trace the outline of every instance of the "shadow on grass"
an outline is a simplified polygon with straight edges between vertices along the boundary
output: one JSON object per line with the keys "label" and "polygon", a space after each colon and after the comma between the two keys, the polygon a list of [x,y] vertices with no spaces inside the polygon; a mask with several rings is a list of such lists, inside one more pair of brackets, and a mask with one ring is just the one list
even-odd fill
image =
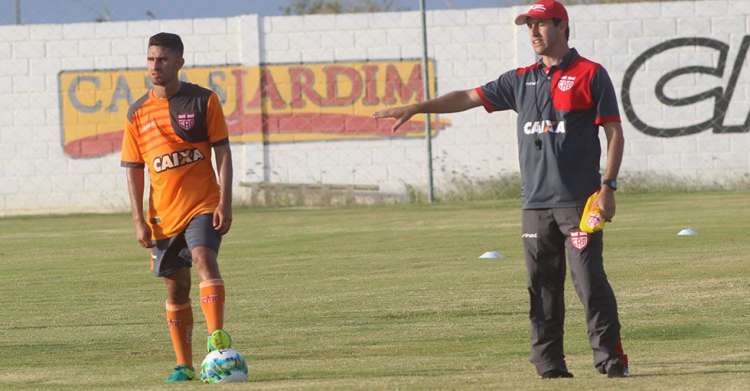
{"label": "shadow on grass", "polygon": [[629,328],[626,333],[629,338],[644,340],[657,340],[661,341],[668,340],[680,340],[691,339],[710,338],[720,333],[716,328],[701,324],[692,324],[665,326],[656,326],[634,327]]}
{"label": "shadow on grass", "polygon": [[[750,368],[746,369],[722,369],[700,368],[691,368],[689,367],[702,366],[707,367],[730,366],[750,365],[750,359],[737,359],[733,360],[722,360],[681,362],[677,361],[663,362],[648,362],[640,365],[643,369],[667,367],[667,369],[659,373],[633,374],[632,377],[651,377],[672,376],[695,375],[722,374],[745,374],[750,373]],[[674,368],[672,367],[680,367],[680,369]]]}
{"label": "shadow on grass", "polygon": [[410,320],[419,319],[450,318],[480,317],[489,316],[526,316],[527,312],[517,311],[500,311],[484,309],[459,309],[455,310],[421,310],[413,311],[391,312],[385,314],[377,317],[378,319],[391,320]]}
{"label": "shadow on grass", "polygon": [[252,382],[291,381],[339,380],[354,379],[366,379],[399,378],[430,377],[441,376],[448,374],[455,374],[466,373],[467,369],[451,368],[417,369],[409,369],[405,368],[402,370],[385,370],[381,372],[364,371],[340,373],[341,372],[314,372],[304,373],[300,372],[286,373],[281,376],[277,376],[271,375],[254,378]]}
{"label": "shadow on grass", "polygon": [[750,369],[746,370],[700,370],[690,371],[690,370],[674,372],[657,373],[647,374],[633,374],[629,377],[635,378],[660,377],[681,376],[690,375],[699,375],[722,374],[745,374],[750,373]]}
{"label": "shadow on grass", "polygon": [[666,362],[656,362],[650,361],[644,364],[650,366],[683,366],[702,365],[709,366],[732,365],[746,365],[750,364],[750,358],[742,360],[737,359],[733,360],[723,360],[701,361],[679,362],[672,361]]}
{"label": "shadow on grass", "polygon": [[69,328],[78,328],[101,327],[109,327],[132,326],[139,326],[160,324],[160,322],[153,321],[151,322],[115,322],[107,323],[85,324],[72,324],[50,325],[19,326],[15,326],[0,328],[0,330],[27,330],[46,329]]}

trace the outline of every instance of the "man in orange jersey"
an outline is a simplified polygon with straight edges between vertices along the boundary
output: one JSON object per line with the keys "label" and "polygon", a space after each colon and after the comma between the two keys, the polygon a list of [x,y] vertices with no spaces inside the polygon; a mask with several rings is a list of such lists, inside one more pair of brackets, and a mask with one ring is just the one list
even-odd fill
{"label": "man in orange jersey", "polygon": [[[231,339],[223,329],[224,284],[216,261],[222,234],[228,233],[232,220],[232,163],[227,128],[221,106],[216,94],[205,88],[178,80],[178,73],[184,63],[182,42],[178,34],[160,33],[149,38],[147,57],[148,71],[153,87],[130,107],[123,137],[121,165],[127,169],[128,187],[137,240],[141,246],[152,249],[152,270],[156,276],[163,277],[167,288],[166,315],[169,332],[178,364],[166,382],[194,380],[191,345],[193,318],[190,296],[191,277],[190,267],[195,265],[200,281],[200,305],[208,326],[208,351],[230,348]],[[144,167],[148,168],[150,185],[148,221],[143,214]],[[211,163],[212,148],[216,155],[218,182]]]}

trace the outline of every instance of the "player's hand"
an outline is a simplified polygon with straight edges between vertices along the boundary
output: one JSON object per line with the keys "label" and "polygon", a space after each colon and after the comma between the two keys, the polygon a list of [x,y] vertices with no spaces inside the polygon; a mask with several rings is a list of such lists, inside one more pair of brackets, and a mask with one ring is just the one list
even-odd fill
{"label": "player's hand", "polygon": [[226,234],[229,230],[231,226],[232,220],[232,212],[231,205],[225,205],[220,203],[215,210],[213,214],[213,227],[218,233],[222,235]]}
{"label": "player's hand", "polygon": [[141,221],[142,222],[136,222],[135,227],[137,240],[140,245],[145,248],[151,248],[155,246],[151,238],[151,231],[149,227],[145,222]]}
{"label": "player's hand", "polygon": [[416,105],[405,105],[407,106],[402,106],[388,109],[376,112],[373,115],[374,118],[395,118],[396,121],[392,128],[392,132],[395,133],[400,126],[407,121],[414,115],[418,113]]}
{"label": "player's hand", "polygon": [[607,221],[611,221],[615,214],[616,210],[616,206],[614,194],[614,191],[607,186],[603,185],[599,193],[599,197],[597,198],[597,202],[600,209],[601,216]]}

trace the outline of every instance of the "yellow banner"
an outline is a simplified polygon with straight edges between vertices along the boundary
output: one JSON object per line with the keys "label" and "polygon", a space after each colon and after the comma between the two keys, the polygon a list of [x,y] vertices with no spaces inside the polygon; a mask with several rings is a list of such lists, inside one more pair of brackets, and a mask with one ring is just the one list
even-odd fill
{"label": "yellow banner", "polygon": [[[264,65],[259,67],[227,66],[185,68],[181,72],[180,79],[214,90],[221,99],[232,142],[279,142],[337,140],[392,137],[390,130],[394,120],[372,119],[373,112],[392,106],[415,103],[424,99],[420,62],[413,60],[309,64]],[[60,98],[62,112],[63,144],[66,153],[72,157],[95,157],[118,151],[129,106],[150,89],[150,80],[144,69],[130,69],[100,71],[64,71],[59,74]],[[417,137],[424,134],[424,115],[419,115],[403,126],[395,136]],[[435,96],[434,65],[429,62],[430,96]],[[447,122],[434,122],[436,130],[446,127]]]}

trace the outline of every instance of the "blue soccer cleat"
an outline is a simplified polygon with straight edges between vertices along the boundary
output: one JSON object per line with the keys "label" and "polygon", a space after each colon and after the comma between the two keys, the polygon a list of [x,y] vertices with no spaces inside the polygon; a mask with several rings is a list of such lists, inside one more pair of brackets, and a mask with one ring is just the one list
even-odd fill
{"label": "blue soccer cleat", "polygon": [[193,368],[186,365],[178,365],[169,376],[166,381],[166,383],[171,383],[185,381],[190,381],[195,379],[195,374]]}

